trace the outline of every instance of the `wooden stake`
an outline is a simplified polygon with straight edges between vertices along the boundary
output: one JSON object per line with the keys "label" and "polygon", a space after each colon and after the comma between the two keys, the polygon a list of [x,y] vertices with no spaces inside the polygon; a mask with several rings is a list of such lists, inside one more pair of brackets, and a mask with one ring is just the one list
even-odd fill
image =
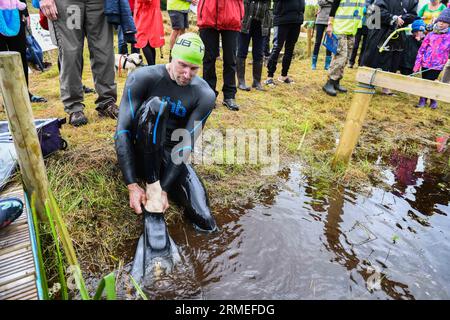
{"label": "wooden stake", "polygon": [[10,130],[12,134],[26,193],[30,196],[36,192],[36,207],[40,220],[47,221],[45,210],[45,201],[49,198],[48,193],[48,181],[40,145],[38,138],[31,107],[28,90],[25,80],[20,53],[15,52],[0,52],[0,85]]}
{"label": "wooden stake", "polygon": [[355,92],[352,101],[340,138],[339,144],[337,148],[333,162],[333,167],[335,167],[339,164],[347,164],[358,141],[362,126],[368,110],[373,94],[370,94],[370,89],[364,89],[368,92]]}
{"label": "wooden stake", "polygon": [[313,29],[308,26],[307,29],[307,54],[308,58],[311,57],[312,49],[312,37]]}

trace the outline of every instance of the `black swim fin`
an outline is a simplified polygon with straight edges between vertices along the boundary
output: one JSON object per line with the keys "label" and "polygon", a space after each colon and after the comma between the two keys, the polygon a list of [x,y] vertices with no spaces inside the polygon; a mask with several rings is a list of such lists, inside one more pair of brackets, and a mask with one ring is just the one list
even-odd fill
{"label": "black swim fin", "polygon": [[168,233],[167,227],[162,213],[153,213],[146,211],[143,207],[144,219],[144,231],[139,240],[134,260],[131,274],[137,281],[146,283],[153,280],[163,274],[166,274],[171,272],[175,263],[179,261],[180,259],[176,246]]}

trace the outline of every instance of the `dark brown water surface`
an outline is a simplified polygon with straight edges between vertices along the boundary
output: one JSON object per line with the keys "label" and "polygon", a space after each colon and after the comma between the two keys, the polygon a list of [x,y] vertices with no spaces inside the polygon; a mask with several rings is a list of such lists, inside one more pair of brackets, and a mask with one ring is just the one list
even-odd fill
{"label": "dark brown water surface", "polygon": [[377,164],[383,169],[381,178],[385,187],[372,187],[360,192],[331,184],[326,181],[314,181],[303,175],[301,166],[292,166],[280,172],[281,182],[262,191],[260,200],[242,207],[225,209],[214,213],[221,231],[211,234],[202,234],[195,231],[187,220],[171,227],[170,234],[179,247],[182,261],[171,275],[165,276],[151,287],[144,288],[150,299],[441,299],[450,299],[450,243],[449,239],[450,221],[450,178],[444,169],[449,155],[435,155],[425,152],[417,156],[406,156],[396,153],[385,159],[379,158]]}

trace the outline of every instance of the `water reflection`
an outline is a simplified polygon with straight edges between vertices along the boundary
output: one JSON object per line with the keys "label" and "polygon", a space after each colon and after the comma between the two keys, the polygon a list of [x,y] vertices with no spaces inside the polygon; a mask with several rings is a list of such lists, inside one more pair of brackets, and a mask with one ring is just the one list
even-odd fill
{"label": "water reflection", "polygon": [[[357,223],[349,230],[349,234],[358,227],[362,230],[367,238],[357,243],[352,242],[346,233],[342,232],[341,227],[342,217],[344,213],[345,196],[345,190],[343,186],[339,186],[332,191],[326,221],[324,227],[324,232],[326,240],[325,247],[336,255],[335,261],[343,266],[349,271],[356,270],[368,287],[368,290],[373,291],[375,285],[379,287],[390,297],[396,299],[403,298],[412,299],[414,298],[409,291],[407,285],[400,282],[394,281],[389,279],[387,274],[382,271],[388,268],[384,263],[377,261],[382,266],[381,270],[373,267],[369,258],[359,258],[354,246],[366,245],[372,241],[376,241],[377,237],[361,223]],[[355,279],[351,279],[356,283]]]}
{"label": "water reflection", "polygon": [[447,235],[450,225],[448,217],[450,197],[448,177],[442,167],[442,157],[434,157],[425,153],[417,156],[408,156],[397,152],[379,161],[384,170],[384,181],[391,189],[375,187],[366,192],[334,185],[328,181],[319,181],[303,176],[301,167],[293,166],[280,172],[281,183],[261,189],[258,198],[243,205],[215,210],[220,231],[213,234],[197,234],[187,220],[169,227],[172,237],[179,247],[183,260],[173,274],[146,290],[153,299],[271,299],[409,299],[450,298],[450,272],[447,265],[450,260],[450,243]]}

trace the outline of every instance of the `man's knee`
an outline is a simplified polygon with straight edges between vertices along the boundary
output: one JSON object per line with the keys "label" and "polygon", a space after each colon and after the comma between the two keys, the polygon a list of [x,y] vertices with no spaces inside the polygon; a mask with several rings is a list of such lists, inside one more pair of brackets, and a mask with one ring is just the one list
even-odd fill
{"label": "man's knee", "polygon": [[209,208],[193,208],[190,210],[188,210],[188,216],[194,225],[196,229],[200,230],[201,231],[206,231],[211,232],[216,230],[217,229],[217,225],[214,217],[213,217]]}

